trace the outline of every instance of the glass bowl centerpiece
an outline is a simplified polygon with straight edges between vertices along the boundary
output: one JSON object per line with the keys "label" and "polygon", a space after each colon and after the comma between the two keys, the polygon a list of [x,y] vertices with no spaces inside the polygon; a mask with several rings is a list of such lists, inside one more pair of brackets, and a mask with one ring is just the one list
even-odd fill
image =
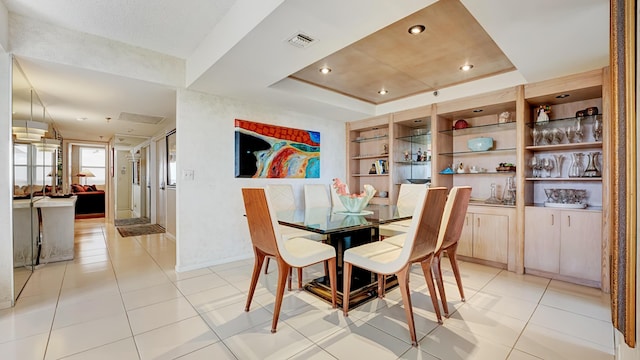
{"label": "glass bowl centerpiece", "polygon": [[346,185],[337,178],[333,180],[333,186],[336,190],[338,197],[348,213],[360,214],[367,205],[376,192],[376,189],[372,186],[368,184],[364,184],[364,191],[358,194],[349,194],[346,190]]}

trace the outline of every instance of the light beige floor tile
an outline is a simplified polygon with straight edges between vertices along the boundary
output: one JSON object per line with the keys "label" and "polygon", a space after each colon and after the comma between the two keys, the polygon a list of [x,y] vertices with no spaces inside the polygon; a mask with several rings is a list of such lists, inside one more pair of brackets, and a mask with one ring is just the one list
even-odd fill
{"label": "light beige floor tile", "polygon": [[181,292],[185,295],[189,295],[206,290],[219,287],[228,284],[223,278],[218,275],[212,273],[208,273],[210,274],[195,277],[183,280],[177,280],[176,285]]}
{"label": "light beige floor tile", "polygon": [[580,338],[590,342],[596,343],[609,349],[613,349],[613,327],[610,322],[603,321],[591,318],[581,315],[543,305],[539,305],[531,318],[530,323],[542,326],[571,336]]}
{"label": "light beige floor tile", "polygon": [[183,360],[235,360],[236,358],[226,346],[223,342],[218,342],[213,344],[185,355],[176,359]]}
{"label": "light beige floor tile", "polygon": [[39,306],[37,300],[43,297],[28,297],[36,301],[30,305],[24,304],[19,300],[15,308],[0,311],[0,343],[7,342],[49,332],[55,315],[55,305],[47,301],[45,305]]}
{"label": "light beige floor tile", "polygon": [[122,298],[126,309],[131,310],[161,302],[182,297],[182,295],[173,283],[167,282],[162,284],[139,290],[136,290],[122,294]]}
{"label": "light beige floor tile", "polygon": [[540,360],[540,358],[526,353],[516,349],[513,349],[509,356],[507,360]]}
{"label": "light beige floor tile", "polygon": [[348,317],[344,317],[341,309],[331,309],[330,305],[323,306],[319,303],[314,305],[321,305],[320,307],[312,305],[306,306],[288,314],[282,314],[279,320],[284,321],[296,330],[314,342],[318,341],[353,323],[353,320]]}
{"label": "light beige floor tile", "polygon": [[[339,359],[396,359],[406,352],[411,346],[408,334],[395,337],[388,334],[368,324],[359,321],[354,324],[346,328],[340,330],[318,342],[317,344],[330,354]],[[400,336],[407,336],[405,341],[399,339]]]}
{"label": "light beige floor tile", "polygon": [[192,317],[197,316],[197,313],[185,298],[180,297],[128,311],[127,313],[133,334],[136,335],[170,324]]}
{"label": "light beige floor tile", "polygon": [[253,304],[249,312],[245,312],[243,302],[229,305],[201,314],[200,315],[221,339],[225,339],[240,332],[266,323],[271,324],[273,314],[257,304]]}
{"label": "light beige floor tile", "polygon": [[207,290],[186,296],[189,301],[199,313],[207,312],[223,306],[239,303],[244,303],[246,300],[246,294],[240,291],[234,287],[228,284],[226,284],[217,288]]}
{"label": "light beige floor tile", "polygon": [[[179,273],[172,269],[170,271],[166,271],[167,276],[174,282],[188,279],[201,276],[206,275],[212,274],[212,271],[208,268],[199,269],[191,271],[181,272]],[[175,256],[173,256],[173,261],[175,266]]]}
{"label": "light beige floor tile", "polygon": [[496,312],[489,311],[485,309],[471,307],[466,305],[459,308],[458,311],[445,321],[444,327],[451,328],[455,332],[454,328],[464,330],[483,337],[495,342],[512,348],[526,324],[526,321],[521,320]]}
{"label": "light beige floor tile", "polygon": [[276,333],[271,333],[271,325],[269,324],[252,328],[222,340],[239,359],[248,360],[255,359],[262,360],[273,359],[275,360],[286,359],[310,347],[313,343],[288,325],[283,322],[278,324],[278,329]]}
{"label": "light beige floor tile", "polygon": [[453,360],[464,360],[468,359],[481,360],[493,360],[506,359],[512,347],[505,346],[485,338],[464,330],[452,327],[440,326],[433,332],[420,341],[420,349],[440,359]]}
{"label": "light beige floor tile", "polygon": [[159,270],[154,272],[143,274],[137,274],[125,276],[120,276],[119,273],[118,281],[118,285],[123,293],[137,290],[146,289],[155,286],[171,282],[162,271]]}
{"label": "light beige floor tile", "polygon": [[139,351],[141,360],[152,359],[174,359],[193,352],[215,343],[219,342],[219,339],[200,317],[193,317],[135,336],[135,341]]}
{"label": "light beige floor tile", "polygon": [[538,303],[539,302],[550,280],[530,275],[520,275],[506,271],[502,271],[484,287],[480,290],[484,292],[502,296],[515,297],[526,301]]}
{"label": "light beige floor tile", "polygon": [[613,360],[614,358],[612,349],[575,337],[534,324],[529,323],[514,348],[538,357],[542,359],[567,360],[583,359],[596,360]]}
{"label": "light beige floor tile", "polygon": [[611,317],[610,299],[608,294],[603,293],[601,290],[553,280],[539,303],[605,321],[610,321]]}
{"label": "light beige floor tile", "polygon": [[[362,320],[368,324],[375,327],[380,330],[407,342],[411,342],[406,314],[405,315],[404,305],[396,304],[395,305],[378,309],[376,313]],[[414,323],[417,339],[419,340],[439,326],[435,313],[415,306],[413,308]]]}
{"label": "light beige floor tile", "polygon": [[466,303],[473,308],[484,309],[510,316],[524,321],[528,321],[537,306],[537,303],[523,300],[517,298],[497,295],[480,291],[470,298]]}
{"label": "light beige floor tile", "polygon": [[397,359],[402,360],[441,360],[437,358],[418,348],[414,347],[413,347],[403,354]]}
{"label": "light beige floor tile", "polygon": [[112,316],[123,313],[125,311],[120,293],[106,296],[92,298],[86,301],[74,302],[68,302],[63,305],[59,305],[56,311],[55,319],[53,325],[54,329],[106,317]]}
{"label": "light beige floor tile", "polygon": [[23,338],[3,343],[0,343],[0,357],[3,359],[13,359],[18,360],[25,359],[43,359],[44,357],[49,335],[48,333],[43,333],[38,335]]}
{"label": "light beige floor tile", "polygon": [[94,360],[110,360],[114,359],[123,360],[138,360],[139,358],[137,349],[133,337],[125,339],[108,344],[73,355],[64,358],[64,360],[85,360],[89,359]]}
{"label": "light beige floor tile", "polygon": [[45,360],[57,359],[91,349],[120,340],[133,336],[132,335],[125,313],[108,317],[73,325],[51,331],[50,337]]}
{"label": "light beige floor tile", "polygon": [[317,345],[314,345],[308,348],[297,354],[289,358],[289,360],[336,360],[336,358],[325,351]]}
{"label": "light beige floor tile", "polygon": [[[284,314],[297,311],[298,309],[323,301],[314,295],[313,295],[308,292],[295,290],[289,291],[285,289],[280,312]],[[258,294],[255,294],[253,301],[263,306],[267,311],[273,312],[275,307],[275,292],[273,293],[263,291]],[[327,303],[328,306],[331,306]]]}

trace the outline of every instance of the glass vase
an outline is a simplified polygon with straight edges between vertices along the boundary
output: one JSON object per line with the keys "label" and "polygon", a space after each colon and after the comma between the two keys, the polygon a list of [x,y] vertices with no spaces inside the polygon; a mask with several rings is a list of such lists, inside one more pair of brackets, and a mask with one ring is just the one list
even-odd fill
{"label": "glass vase", "polygon": [[555,154],[553,155],[555,162],[555,168],[556,170],[554,178],[561,178],[562,176],[562,164],[565,157],[563,154]]}
{"label": "glass vase", "polygon": [[585,177],[597,177],[599,176],[599,172],[595,165],[597,156],[599,154],[596,152],[592,152],[587,154],[588,164],[582,176]]}
{"label": "glass vase", "polygon": [[571,164],[569,168],[568,178],[569,177],[582,177],[584,173],[583,159],[584,155],[583,153],[573,153],[572,156]]}

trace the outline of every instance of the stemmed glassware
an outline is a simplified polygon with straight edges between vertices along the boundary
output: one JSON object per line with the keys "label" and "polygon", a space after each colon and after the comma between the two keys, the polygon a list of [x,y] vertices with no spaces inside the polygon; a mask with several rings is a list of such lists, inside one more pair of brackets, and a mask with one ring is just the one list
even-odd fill
{"label": "stemmed glassware", "polygon": [[551,128],[552,136],[552,144],[561,144],[565,136],[565,132],[564,129],[560,128],[553,128],[552,130]]}
{"label": "stemmed glassware", "polygon": [[553,160],[550,158],[546,157],[542,159],[542,168],[547,171],[547,177],[551,177],[551,170],[553,169],[554,165]]}
{"label": "stemmed glassware", "polygon": [[540,145],[540,143],[542,136],[542,132],[536,127],[535,126],[532,130],[533,145],[535,146]]}
{"label": "stemmed glassware", "polygon": [[565,157],[563,154],[554,154],[556,174],[555,177],[558,178],[562,177],[562,163]]}
{"label": "stemmed glassware", "polygon": [[532,156],[529,160],[528,166],[532,169],[532,177],[538,177],[538,173],[537,172],[539,164],[539,160],[536,156]]}
{"label": "stemmed glassware", "polygon": [[597,117],[596,117],[595,121],[594,119],[593,130],[594,140],[598,142],[603,140],[602,139],[602,131],[603,131],[601,118]]}

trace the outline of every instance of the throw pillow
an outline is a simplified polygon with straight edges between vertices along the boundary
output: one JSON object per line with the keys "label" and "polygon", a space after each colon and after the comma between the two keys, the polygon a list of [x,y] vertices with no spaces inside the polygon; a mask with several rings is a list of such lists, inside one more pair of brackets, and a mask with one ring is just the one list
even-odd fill
{"label": "throw pillow", "polygon": [[72,192],[76,193],[81,192],[85,192],[84,187],[78,184],[72,184]]}

